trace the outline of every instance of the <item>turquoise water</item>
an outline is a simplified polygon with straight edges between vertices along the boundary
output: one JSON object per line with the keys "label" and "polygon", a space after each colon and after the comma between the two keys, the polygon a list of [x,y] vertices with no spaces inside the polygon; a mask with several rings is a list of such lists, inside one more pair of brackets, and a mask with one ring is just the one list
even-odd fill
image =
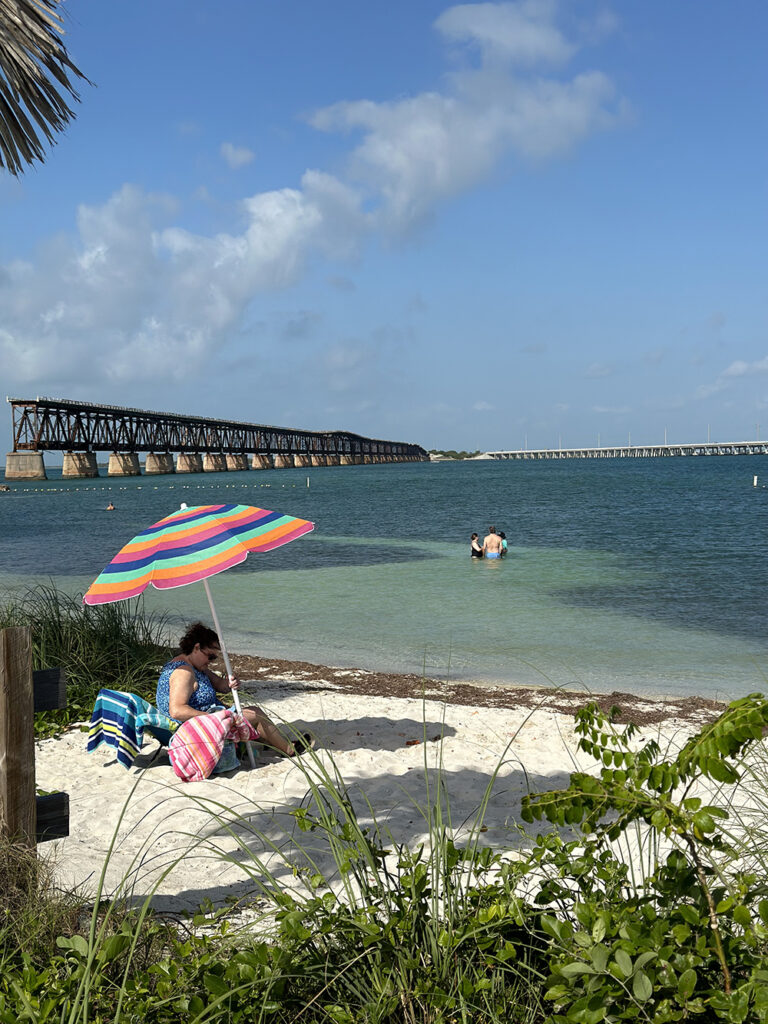
{"label": "turquoise water", "polygon": [[[765,530],[768,507],[768,457],[711,457],[547,462],[474,462],[348,467],[79,481],[12,484],[12,493],[0,494],[0,585],[6,593],[35,579],[50,578],[69,592],[82,592],[124,542],[184,502],[191,504],[237,502],[254,504],[314,520],[316,532],[272,553],[250,556],[247,562],[210,581],[230,649],[345,666],[427,673],[431,676],[492,682],[574,685],[652,695],[683,694],[729,697],[768,687]],[[169,612],[179,624],[193,616],[209,618],[202,586],[162,593],[148,591],[147,606]],[[511,555],[503,562],[476,562],[469,559],[469,535],[474,529],[483,534],[491,522],[508,534]],[[103,512],[110,498],[117,512]]]}

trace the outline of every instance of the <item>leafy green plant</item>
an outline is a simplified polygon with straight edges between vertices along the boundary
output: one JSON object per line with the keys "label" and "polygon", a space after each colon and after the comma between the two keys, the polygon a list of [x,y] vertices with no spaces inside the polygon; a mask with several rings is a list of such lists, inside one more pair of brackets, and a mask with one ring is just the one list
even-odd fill
{"label": "leafy green plant", "polygon": [[[522,815],[528,822],[545,818],[558,825],[580,825],[586,839],[565,844],[556,835],[540,839],[534,857],[547,876],[535,901],[560,910],[541,919],[554,944],[546,995],[555,1005],[552,1023],[634,1020],[661,1022],[687,1019],[737,1021],[768,1019],[768,889],[764,880],[738,868],[738,850],[730,847],[718,825],[728,818],[728,810],[693,793],[708,782],[736,784],[741,776],[736,760],[749,745],[760,739],[768,723],[768,703],[757,693],[732,703],[723,715],[689,740],[676,755],[665,759],[654,741],[637,751],[632,748],[633,727],[620,731],[592,704],[576,715],[581,749],[597,758],[602,766],[598,774],[572,773],[569,788],[528,797]],[[616,859],[610,844],[638,819],[664,839],[667,850],[641,886],[627,886],[627,866]]]}

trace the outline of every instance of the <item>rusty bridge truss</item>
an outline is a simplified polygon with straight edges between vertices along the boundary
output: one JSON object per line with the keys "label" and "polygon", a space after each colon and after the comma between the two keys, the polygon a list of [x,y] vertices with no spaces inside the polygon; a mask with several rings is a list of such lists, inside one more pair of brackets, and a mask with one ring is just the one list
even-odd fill
{"label": "rusty bridge truss", "polygon": [[427,453],[420,445],[368,438],[344,431],[309,431],[112,406],[38,397],[34,399],[7,398],[13,409],[13,452],[61,451],[65,452],[156,453],[206,453],[301,456],[375,456],[384,461],[420,461],[429,459]]}

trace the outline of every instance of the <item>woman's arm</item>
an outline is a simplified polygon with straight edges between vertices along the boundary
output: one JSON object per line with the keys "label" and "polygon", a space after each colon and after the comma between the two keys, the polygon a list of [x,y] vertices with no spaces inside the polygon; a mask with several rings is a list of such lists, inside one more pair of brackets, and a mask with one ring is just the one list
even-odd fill
{"label": "woman's arm", "polygon": [[190,706],[189,701],[196,688],[196,683],[194,673],[191,668],[179,667],[171,673],[169,681],[169,711],[170,717],[178,721],[183,722],[191,718],[204,714],[205,713]]}
{"label": "woman's arm", "polygon": [[226,677],[218,674],[209,669],[204,669],[203,671],[210,681],[217,693],[227,694],[232,689],[236,689],[239,685],[239,679],[235,678],[232,684]]}

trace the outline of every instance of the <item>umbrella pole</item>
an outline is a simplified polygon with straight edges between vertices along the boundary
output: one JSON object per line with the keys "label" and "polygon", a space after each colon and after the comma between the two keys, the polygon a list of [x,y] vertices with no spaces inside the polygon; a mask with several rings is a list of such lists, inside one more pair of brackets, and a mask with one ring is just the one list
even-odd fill
{"label": "umbrella pole", "polygon": [[[211,592],[207,579],[203,579],[203,582],[212,616],[215,630],[219,638],[219,644],[222,654],[228,679],[233,678],[233,673],[228,653],[226,648]],[[246,746],[251,768],[256,768],[256,763],[251,742],[246,740]],[[237,714],[242,715],[242,709],[237,689],[231,690]]]}

